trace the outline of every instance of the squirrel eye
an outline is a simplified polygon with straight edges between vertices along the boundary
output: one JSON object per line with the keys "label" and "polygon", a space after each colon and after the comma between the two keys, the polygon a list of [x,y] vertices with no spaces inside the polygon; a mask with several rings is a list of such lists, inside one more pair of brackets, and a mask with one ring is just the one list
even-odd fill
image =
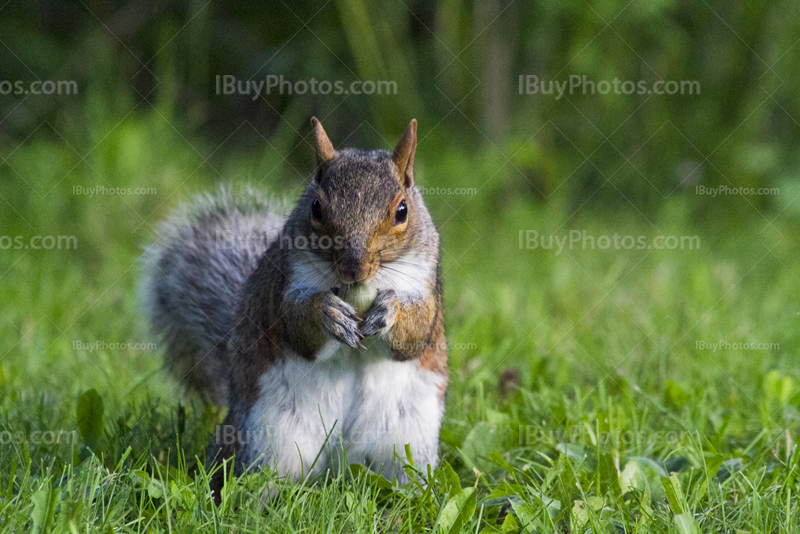
{"label": "squirrel eye", "polygon": [[400,224],[406,221],[408,213],[408,211],[405,200],[402,200],[399,204],[396,211],[395,217],[396,223]]}
{"label": "squirrel eye", "polygon": [[312,217],[315,221],[320,221],[322,217],[322,210],[319,201],[315,199],[312,203],[311,209]]}

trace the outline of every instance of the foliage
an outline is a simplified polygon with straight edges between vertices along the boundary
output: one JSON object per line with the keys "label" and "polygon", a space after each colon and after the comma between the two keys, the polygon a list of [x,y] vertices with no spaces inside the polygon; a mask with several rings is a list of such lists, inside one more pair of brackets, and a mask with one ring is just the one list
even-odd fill
{"label": "foliage", "polygon": [[[422,149],[438,155],[444,149],[468,152],[483,145],[504,165],[491,170],[504,189],[541,198],[564,194],[578,205],[591,194],[626,208],[652,209],[666,197],[694,190],[695,185],[741,187],[788,187],[797,181],[800,104],[794,67],[800,60],[800,47],[795,46],[800,25],[794,0],[698,2],[668,0],[653,2],[503,2],[496,0],[468,3],[446,0],[432,3],[349,0],[327,5],[206,1],[81,3],[53,0],[41,3],[10,2],[2,9],[0,67],[7,80],[57,79],[78,81],[80,96],[6,96],[0,99],[0,140],[24,140],[47,119],[58,134],[83,138],[90,149],[124,115],[156,112],[169,125],[179,116],[187,129],[200,131],[228,152],[259,150],[272,162],[257,171],[296,181],[304,179],[310,166],[305,153],[310,115],[319,114],[334,137],[361,147],[395,137],[413,115],[421,121]],[[290,90],[232,95],[219,94],[222,75],[256,83],[283,76],[286,81],[391,81],[397,84],[396,94],[315,94]],[[634,94],[624,94],[621,87],[604,95],[587,84],[564,95],[528,94],[521,76],[537,76],[540,81],[566,83],[579,79],[638,84]],[[658,95],[650,92],[657,82],[698,82],[690,94]],[[85,123],[82,118],[87,97],[112,120],[110,124]],[[774,198],[766,196],[752,200],[759,210],[774,204]],[[698,212],[721,216],[708,198]]]}

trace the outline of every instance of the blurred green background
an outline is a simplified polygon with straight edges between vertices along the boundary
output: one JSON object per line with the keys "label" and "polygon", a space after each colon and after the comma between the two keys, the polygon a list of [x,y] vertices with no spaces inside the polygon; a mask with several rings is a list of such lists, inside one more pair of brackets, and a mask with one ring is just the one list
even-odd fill
{"label": "blurred green background", "polygon": [[[106,429],[101,447],[110,466],[130,444],[138,455],[166,462],[179,441],[189,458],[202,452],[214,417],[187,399],[164,372],[137,298],[142,248],[158,239],[158,223],[193,195],[228,184],[241,192],[247,185],[295,201],[314,168],[309,118],[319,116],[336,147],[392,148],[411,117],[420,121],[415,173],[441,234],[451,377],[442,456],[472,485],[478,467],[487,486],[502,479],[489,457],[498,450],[513,472],[540,476],[544,457],[559,458],[557,431],[574,425],[639,432],[686,432],[691,442],[667,443],[657,438],[597,446],[598,464],[640,455],[700,469],[709,458],[742,461],[748,477],[692,495],[718,528],[762,531],[797,520],[798,510],[781,515],[788,498],[762,477],[793,445],[800,422],[800,371],[797,367],[800,223],[800,20],[797,0],[577,2],[350,0],[322,3],[42,1],[0,4],[0,429],[74,428],[78,395],[94,387],[105,400]],[[574,230],[597,236],[696,236],[701,246],[692,250],[589,250],[578,247],[561,252],[519,247],[528,231],[563,236]],[[289,81],[394,81],[397,94],[217,94],[223,76],[260,83],[278,75]],[[693,94],[528,94],[526,76],[563,83],[575,75],[599,82],[628,81],[652,89],[659,82],[697,82]],[[73,462],[71,450],[41,445],[23,451],[0,449],[0,466],[23,456],[34,474]],[[619,497],[614,473],[575,470],[587,489],[608,499]],[[77,94],[14,94],[18,80],[26,90],[36,81],[75,81]],[[45,250],[25,248],[32,236],[73,236],[78,248]],[[568,504],[576,497],[572,479],[557,491],[544,485],[536,491]],[[515,439],[522,424],[548,438],[530,444]],[[700,188],[753,188],[744,194],[700,195]],[[759,504],[765,508],[732,516],[719,508]],[[741,349],[741,343],[767,343],[768,350]],[[697,343],[729,343],[711,351]]]}
{"label": "blurred green background", "polygon": [[[75,80],[80,94],[69,96],[2,96],[0,134],[4,158],[21,143],[70,142],[65,167],[93,150],[111,151],[144,165],[155,156],[132,157],[133,148],[109,147],[138,121],[148,121],[148,137],[160,139],[162,148],[198,158],[198,170],[188,185],[202,178],[234,180],[233,173],[248,172],[254,180],[291,189],[305,180],[311,165],[308,143],[308,117],[319,115],[337,144],[389,148],[412,116],[421,122],[420,162],[428,166],[452,157],[456,164],[471,161],[449,176],[424,176],[427,184],[483,186],[480,197],[502,203],[562,197],[579,206],[589,197],[627,209],[656,210],[670,194],[693,195],[694,185],[797,188],[800,102],[796,68],[799,60],[797,4],[791,1],[657,2],[507,2],[503,1],[373,2],[346,0],[326,4],[276,2],[263,6],[247,2],[8,2],[0,13],[0,71],[4,80]],[[396,95],[270,94],[216,95],[218,75],[262,82],[269,76],[282,76],[287,80],[396,81]],[[520,94],[519,75],[564,82],[577,75],[596,81],[698,81],[701,94],[565,95]],[[167,170],[139,168],[136,181],[173,189]],[[721,215],[707,197],[692,205],[693,213]],[[776,209],[778,198],[752,198],[755,209]],[[30,175],[42,192],[56,184],[42,176]],[[56,193],[70,188],[68,176]],[[85,160],[94,163],[94,151]]]}

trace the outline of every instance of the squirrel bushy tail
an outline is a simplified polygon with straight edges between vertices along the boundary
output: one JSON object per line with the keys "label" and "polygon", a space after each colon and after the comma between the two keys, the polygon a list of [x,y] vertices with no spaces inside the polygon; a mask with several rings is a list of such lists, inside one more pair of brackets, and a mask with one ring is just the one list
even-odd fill
{"label": "squirrel bushy tail", "polygon": [[229,189],[221,189],[216,196],[205,195],[198,197],[160,226],[160,238],[145,254],[146,283],[144,289],[148,316],[152,330],[159,336],[165,346],[164,355],[165,365],[181,384],[221,406],[227,405],[229,370],[226,349],[241,288],[272,240],[277,238],[285,221],[285,207],[247,190],[242,196]]}

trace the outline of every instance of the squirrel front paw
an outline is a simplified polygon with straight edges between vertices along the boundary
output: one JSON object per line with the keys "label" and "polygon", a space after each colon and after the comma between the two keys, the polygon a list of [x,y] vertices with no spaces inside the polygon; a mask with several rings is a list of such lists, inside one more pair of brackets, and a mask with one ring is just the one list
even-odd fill
{"label": "squirrel front paw", "polygon": [[360,319],[357,315],[355,309],[336,295],[333,291],[329,291],[324,296],[322,308],[322,329],[330,336],[340,342],[355,348],[362,347],[360,341],[363,337],[359,324]]}
{"label": "squirrel front paw", "polygon": [[399,303],[396,292],[391,289],[388,289],[379,291],[373,303],[366,312],[362,331],[364,336],[381,335],[388,333],[397,320],[399,308]]}

